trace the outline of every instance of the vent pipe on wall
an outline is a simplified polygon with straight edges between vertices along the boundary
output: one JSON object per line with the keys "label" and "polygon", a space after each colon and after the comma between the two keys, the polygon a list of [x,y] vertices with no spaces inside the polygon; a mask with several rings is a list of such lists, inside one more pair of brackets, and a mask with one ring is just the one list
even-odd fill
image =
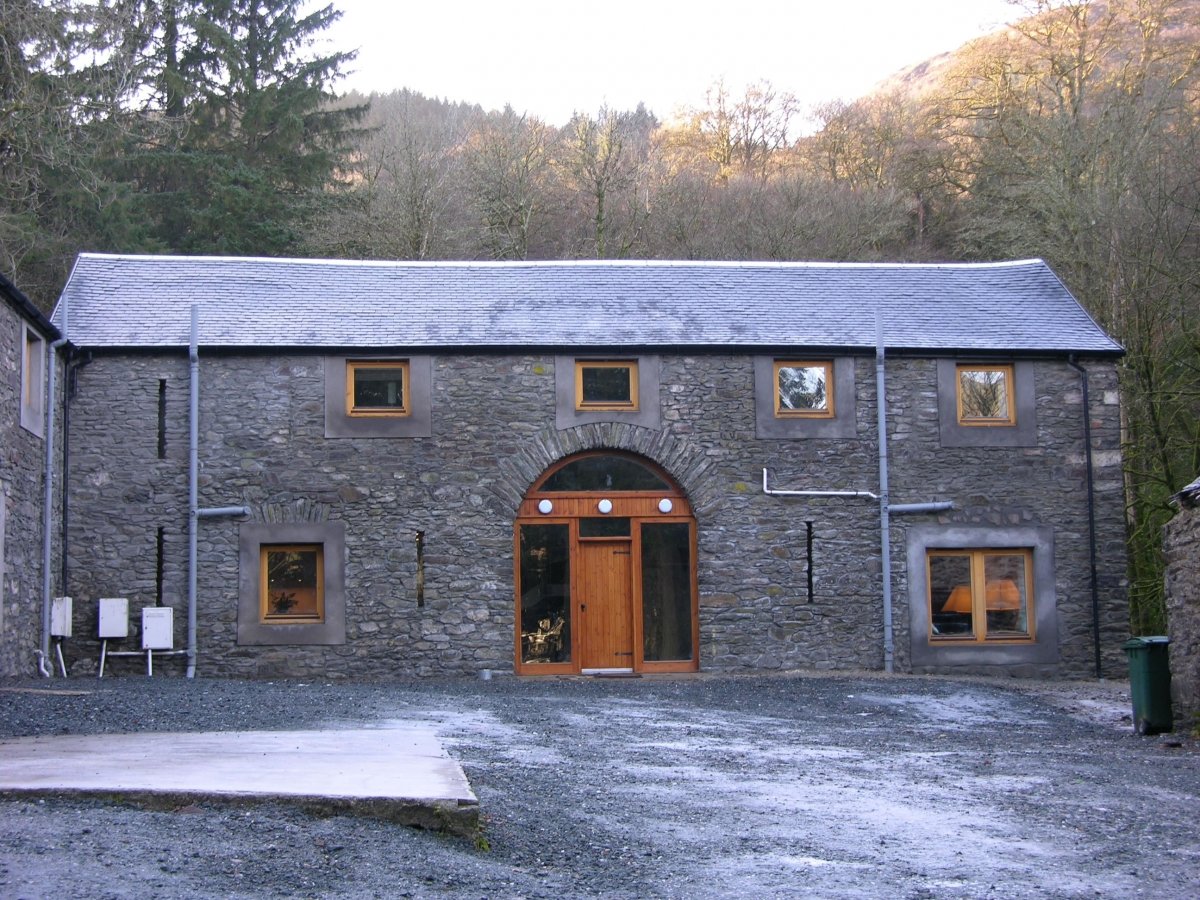
{"label": "vent pipe on wall", "polygon": [[189,514],[188,545],[187,630],[187,661],[186,678],[195,678],[197,655],[197,552],[199,519],[203,518],[247,516],[251,513],[248,506],[236,506],[200,508],[198,501],[199,390],[198,323],[198,308],[194,303],[191,308],[189,351],[189,439],[188,502]]}
{"label": "vent pipe on wall", "polygon": [[[44,677],[50,677],[53,671],[47,668],[50,653],[51,625],[53,504],[54,494],[54,461],[56,366],[57,350],[67,343],[69,302],[66,287],[62,295],[62,320],[61,337],[50,344],[47,354],[48,371],[48,383],[45,397],[46,413],[45,438],[43,519],[42,624],[40,648],[38,652],[38,671]],[[65,545],[60,551],[66,553]]]}
{"label": "vent pipe on wall", "polygon": [[894,670],[894,649],[891,572],[887,425],[885,362],[882,321],[878,306],[875,308],[876,349],[876,382],[879,460],[879,496],[881,539],[881,573],[883,597],[883,647],[885,672],[891,674]]}

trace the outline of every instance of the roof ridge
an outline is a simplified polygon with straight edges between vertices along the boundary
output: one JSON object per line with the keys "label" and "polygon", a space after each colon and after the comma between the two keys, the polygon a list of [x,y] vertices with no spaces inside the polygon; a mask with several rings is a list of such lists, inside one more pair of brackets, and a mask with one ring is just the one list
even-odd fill
{"label": "roof ridge", "polygon": [[206,263],[244,263],[294,265],[314,265],[326,267],[417,268],[477,268],[486,269],[603,267],[608,268],[710,268],[789,269],[819,268],[840,269],[953,269],[1013,268],[1034,265],[1046,266],[1045,261],[1039,258],[1016,260],[922,262],[785,260],[690,260],[668,259],[578,259],[556,260],[404,260],[350,259],[311,257],[197,256],[173,254],[137,254],[84,252],[79,254],[79,259],[92,260],[178,262],[191,264]]}

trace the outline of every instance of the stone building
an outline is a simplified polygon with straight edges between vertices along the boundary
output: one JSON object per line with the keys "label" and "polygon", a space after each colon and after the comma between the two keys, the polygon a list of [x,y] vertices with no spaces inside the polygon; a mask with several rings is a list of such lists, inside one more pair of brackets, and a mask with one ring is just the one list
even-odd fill
{"label": "stone building", "polygon": [[405,263],[111,256],[81,255],[60,302],[79,361],[69,412],[69,589],[77,599],[73,670],[95,668],[95,599],[128,596],[132,606],[171,606],[190,671],[233,676],[378,677],[505,671],[535,674],[769,670],[800,668],[1075,675],[1122,672],[1127,620],[1115,361],[1121,353],[1041,260],[985,265],[694,263],[673,262]]}
{"label": "stone building", "polygon": [[33,674],[39,649],[44,650],[43,603],[44,553],[50,549],[52,566],[58,559],[58,544],[53,535],[48,549],[44,543],[46,518],[45,489],[47,397],[52,345],[60,333],[12,283],[0,275],[0,417],[0,677]]}
{"label": "stone building", "polygon": [[1172,498],[1179,511],[1165,528],[1166,584],[1166,600],[1170,641],[1169,650],[1173,697],[1178,718],[1183,721],[1183,730],[1192,729],[1200,725],[1200,478]]}

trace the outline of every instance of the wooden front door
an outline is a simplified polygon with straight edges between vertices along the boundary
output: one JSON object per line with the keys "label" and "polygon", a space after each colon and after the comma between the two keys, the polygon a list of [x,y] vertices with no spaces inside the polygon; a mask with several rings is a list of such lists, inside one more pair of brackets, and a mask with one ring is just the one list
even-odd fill
{"label": "wooden front door", "polygon": [[578,575],[581,634],[581,668],[586,669],[632,669],[634,662],[634,636],[632,614],[632,542],[628,539],[589,539],[579,541],[579,571]]}

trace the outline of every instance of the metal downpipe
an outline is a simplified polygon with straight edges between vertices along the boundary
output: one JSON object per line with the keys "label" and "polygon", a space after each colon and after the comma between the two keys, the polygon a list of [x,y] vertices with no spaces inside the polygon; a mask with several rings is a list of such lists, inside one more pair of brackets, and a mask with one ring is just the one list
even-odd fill
{"label": "metal downpipe", "polygon": [[1085,452],[1089,546],[1090,579],[1095,678],[1102,679],[1100,621],[1098,587],[1093,455],[1090,420],[1089,380],[1087,370],[1078,364],[1075,355],[1068,357],[1068,365],[1080,374],[1081,382]]}
{"label": "metal downpipe", "polygon": [[188,475],[188,557],[187,618],[187,661],[186,678],[195,678],[197,647],[197,571],[198,511],[198,431],[199,397],[198,320],[198,308],[194,303],[191,307],[189,353],[189,452]]}
{"label": "metal downpipe", "polygon": [[881,572],[883,596],[884,667],[887,674],[894,672],[894,644],[891,581],[889,493],[888,468],[885,357],[882,333],[882,324],[877,308],[876,313],[876,381],[879,457],[879,495],[881,538]]}
{"label": "metal downpipe", "polygon": [[[51,605],[52,579],[51,573],[52,555],[54,470],[55,403],[56,378],[57,370],[56,361],[58,349],[67,343],[69,302],[64,288],[62,304],[63,311],[61,337],[50,345],[47,353],[48,381],[46,396],[46,432],[44,466],[43,531],[43,566],[41,640],[38,655],[38,672],[44,677],[51,677],[52,671],[46,668],[50,655]],[[64,545],[62,552],[67,552]]]}

